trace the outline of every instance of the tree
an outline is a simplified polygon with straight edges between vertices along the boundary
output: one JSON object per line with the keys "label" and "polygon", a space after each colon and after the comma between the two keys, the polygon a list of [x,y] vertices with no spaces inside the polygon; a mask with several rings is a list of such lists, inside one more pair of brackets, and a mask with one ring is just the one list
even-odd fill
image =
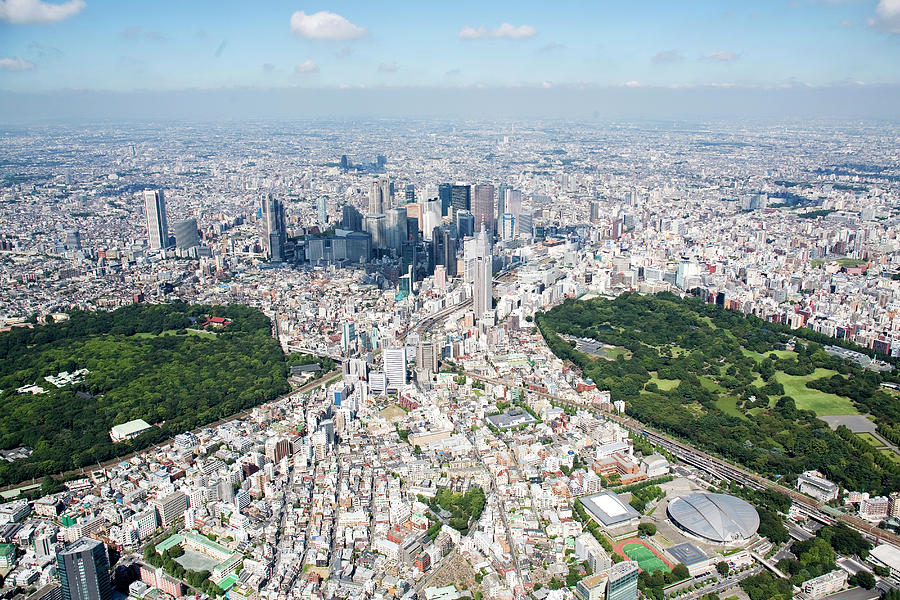
{"label": "tree", "polygon": [[730,570],[729,564],[725,561],[721,561],[716,564],[716,568],[719,574],[723,576],[727,576]]}
{"label": "tree", "polygon": [[638,532],[642,535],[648,536],[652,536],[656,534],[657,528],[655,524],[651,523],[640,523],[638,526]]}
{"label": "tree", "polygon": [[671,572],[672,576],[675,581],[679,581],[687,578],[691,576],[688,569],[684,564],[680,563],[673,567]]}
{"label": "tree", "polygon": [[876,584],[876,579],[870,572],[861,570],[856,574],[850,577],[847,582],[853,585],[857,585],[865,589],[870,590],[874,588]]}

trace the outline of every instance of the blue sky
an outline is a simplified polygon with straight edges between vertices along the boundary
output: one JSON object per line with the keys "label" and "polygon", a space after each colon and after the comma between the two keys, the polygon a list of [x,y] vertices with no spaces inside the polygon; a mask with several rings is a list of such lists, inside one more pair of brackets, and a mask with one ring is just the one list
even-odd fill
{"label": "blue sky", "polygon": [[559,1],[350,2],[158,0],[75,0],[47,2],[36,0],[0,0],[0,92],[47,92],[71,89],[120,92],[235,88],[444,87],[570,87],[611,86],[646,87],[734,86],[747,87],[821,86],[900,83],[900,0],[791,0],[742,2],[671,0],[657,2]]}

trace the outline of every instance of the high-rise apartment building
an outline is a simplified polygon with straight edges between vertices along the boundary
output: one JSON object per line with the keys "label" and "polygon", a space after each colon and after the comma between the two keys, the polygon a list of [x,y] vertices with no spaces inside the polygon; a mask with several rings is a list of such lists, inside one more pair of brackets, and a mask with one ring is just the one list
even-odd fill
{"label": "high-rise apartment building", "polygon": [[57,571],[60,581],[63,600],[111,600],[112,592],[109,569],[109,561],[106,547],[102,542],[89,538],[80,538],[57,554]]}
{"label": "high-rise apartment building", "polygon": [[183,515],[187,507],[187,495],[181,491],[176,491],[163,498],[155,498],[149,503],[154,506],[158,514],[160,523],[166,528]]}
{"label": "high-rise apartment building", "polygon": [[144,190],[143,195],[147,224],[149,244],[151,250],[164,250],[169,247],[169,236],[166,215],[166,208],[163,190]]}

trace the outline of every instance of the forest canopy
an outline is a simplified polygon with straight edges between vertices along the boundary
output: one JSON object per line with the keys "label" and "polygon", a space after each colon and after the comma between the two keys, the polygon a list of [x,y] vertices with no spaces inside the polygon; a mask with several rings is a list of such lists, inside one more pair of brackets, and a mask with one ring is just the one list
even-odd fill
{"label": "forest canopy", "polygon": [[[0,336],[0,450],[24,446],[34,449],[30,457],[0,464],[0,484],[5,485],[94,464],[147,446],[270,400],[289,391],[284,355],[271,333],[271,321],[257,309],[239,305],[211,306],[176,303],[161,305],[135,304],[109,312],[74,311],[68,321],[32,328],[17,328]],[[140,418],[155,426],[135,439],[113,444],[108,436],[111,426]],[[43,378],[65,371],[72,373],[80,368],[90,371],[81,382],[58,388]],[[225,317],[231,322],[222,328],[200,330],[207,317]],[[17,393],[17,387],[39,384],[47,393]]]}
{"label": "forest canopy", "polygon": [[[650,296],[628,293],[613,299],[569,300],[545,313],[537,313],[534,319],[553,353],[570,362],[602,389],[609,389],[613,400],[625,400],[627,413],[640,421],[770,477],[785,477],[788,482],[807,469],[819,470],[846,489],[882,493],[900,488],[900,465],[843,426],[834,432],[811,409],[801,410],[796,399],[786,394],[782,381],[806,381],[805,387],[793,387],[807,397],[836,399],[852,410],[871,415],[889,435],[900,420],[900,404],[879,384],[898,381],[896,371],[872,372],[825,352],[822,342],[853,346],[844,340],[833,340],[807,329],[796,330],[712,305],[693,297],[681,298],[668,292]],[[578,338],[616,347],[615,358],[579,351]]]}

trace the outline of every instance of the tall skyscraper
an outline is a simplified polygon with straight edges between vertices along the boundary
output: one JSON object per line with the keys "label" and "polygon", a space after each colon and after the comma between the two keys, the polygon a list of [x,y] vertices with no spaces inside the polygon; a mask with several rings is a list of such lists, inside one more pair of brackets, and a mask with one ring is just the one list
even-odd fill
{"label": "tall skyscraper", "polygon": [[416,198],[415,188],[414,184],[407,184],[405,188],[405,199],[406,203],[415,202]]}
{"label": "tall skyscraper", "polygon": [[482,318],[488,311],[492,310],[493,290],[492,267],[492,257],[477,257],[474,262],[474,271],[473,294],[475,318]]}
{"label": "tall skyscraper", "polygon": [[447,277],[455,277],[457,273],[457,262],[456,257],[457,239],[448,225],[434,228],[432,236],[432,245],[433,257],[432,264],[445,266]]}
{"label": "tall skyscraper", "polygon": [[370,185],[368,214],[380,214],[384,213],[392,207],[392,184],[386,177],[382,177],[372,181]]}
{"label": "tall skyscraper", "polygon": [[286,228],[285,210],[282,201],[269,194],[261,200],[261,209],[263,228],[263,245],[268,259],[273,262],[282,262],[285,258]]}
{"label": "tall skyscraper", "polygon": [[385,216],[387,237],[387,247],[391,249],[399,252],[402,244],[407,240],[408,234],[406,209],[401,207],[388,210]]}
{"label": "tall skyscraper", "polygon": [[323,196],[317,199],[317,213],[318,221],[320,225],[325,225],[327,220],[327,199]]}
{"label": "tall skyscraper", "polygon": [[364,230],[370,234],[371,238],[371,247],[374,249],[386,249],[388,240],[387,234],[386,218],[384,214],[366,214],[364,220]]}
{"label": "tall skyscraper", "polygon": [[503,240],[510,240],[516,237],[517,232],[514,215],[506,213],[501,216],[501,223],[500,232]]}
{"label": "tall skyscraper", "polygon": [[496,213],[498,220],[504,213],[510,212],[506,206],[507,190],[512,190],[511,186],[505,183],[501,183],[498,188],[497,203]]}
{"label": "tall skyscraper", "polygon": [[518,222],[522,208],[523,195],[521,191],[508,188],[505,194],[505,212],[512,214],[516,221]]}
{"label": "tall skyscraper", "polygon": [[479,184],[474,186],[471,211],[475,220],[475,231],[481,231],[482,227],[492,232],[496,231],[495,220],[494,186],[491,184]]}
{"label": "tall skyscraper", "polygon": [[464,185],[453,185],[451,188],[451,205],[454,212],[461,210],[471,210],[471,186],[462,184]]}
{"label": "tall skyscraper", "polygon": [[388,387],[394,389],[398,388],[406,383],[407,366],[406,353],[405,348],[383,348],[383,369],[388,381]]}
{"label": "tall skyscraper", "polygon": [[458,234],[460,238],[471,237],[475,235],[475,218],[471,212],[467,210],[455,211],[455,221]]}
{"label": "tall skyscraper", "polygon": [[175,236],[176,244],[176,248],[180,250],[186,250],[200,245],[200,241],[198,231],[197,219],[191,218],[182,221],[178,221],[173,224],[173,232]]}
{"label": "tall skyscraper", "polygon": [[57,554],[57,570],[60,581],[63,600],[110,600],[112,596],[109,568],[109,562],[106,547],[102,542],[89,538],[81,538]]}
{"label": "tall skyscraper", "polygon": [[169,247],[169,239],[164,194],[162,190],[144,190],[143,196],[147,221],[148,235],[151,250],[163,250]]}
{"label": "tall skyscraper", "polygon": [[343,206],[342,211],[342,227],[351,231],[362,231],[362,215],[355,207],[348,204]]}
{"label": "tall skyscraper", "polygon": [[449,213],[449,210],[452,204],[452,186],[448,183],[443,183],[438,185],[438,198],[441,204],[441,215],[446,217]]}

